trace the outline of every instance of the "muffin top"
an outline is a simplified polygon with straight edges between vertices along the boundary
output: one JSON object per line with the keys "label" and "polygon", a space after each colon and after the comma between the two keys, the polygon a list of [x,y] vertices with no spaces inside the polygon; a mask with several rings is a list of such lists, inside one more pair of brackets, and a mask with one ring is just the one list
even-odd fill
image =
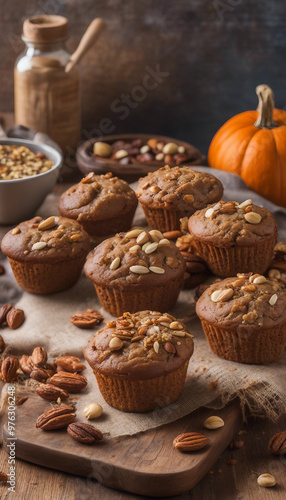
{"label": "muffin top", "polygon": [[211,205],[197,212],[190,217],[188,224],[189,231],[199,240],[220,247],[230,247],[235,245],[242,246],[251,246],[259,243],[263,238],[277,237],[278,227],[276,221],[271,212],[265,208],[254,205],[250,199],[240,204],[234,201],[228,202],[221,201]]}
{"label": "muffin top", "polygon": [[7,233],[4,237],[1,244],[1,250],[9,257],[18,261],[33,262],[56,262],[77,257],[84,254],[86,255],[90,249],[90,242],[88,236],[79,223],[70,219],[58,216],[52,216],[44,220],[38,216],[30,220],[21,223]]}
{"label": "muffin top", "polygon": [[112,173],[108,173],[104,175],[95,175],[92,171],[77,184],[73,186],[63,193],[59,200],[58,205],[59,212],[63,215],[79,221],[98,220],[104,220],[118,216],[127,212],[133,207],[137,207],[137,199],[135,193],[130,187],[128,183],[117,177],[112,177]]}
{"label": "muffin top", "polygon": [[146,231],[141,228],[137,228],[125,233],[120,233],[104,241],[93,250],[88,257],[84,268],[86,275],[95,283],[99,285],[117,286],[119,287],[128,285],[137,286],[145,288],[161,285],[170,280],[184,275],[185,265],[184,259],[175,244],[166,239],[161,232],[156,230]]}
{"label": "muffin top", "polygon": [[133,314],[125,313],[115,321],[111,321],[90,340],[85,350],[85,357],[93,369],[97,372],[116,377],[138,379],[148,379],[166,374],[180,368],[191,356],[194,348],[192,337],[183,323],[179,322],[172,315],[148,311],[141,311]]}
{"label": "muffin top", "polygon": [[223,192],[223,187],[220,181],[213,175],[196,171],[186,166],[181,167],[177,166],[172,168],[167,165],[147,175],[147,176],[140,179],[136,193],[140,203],[154,209],[161,208],[170,209],[174,208],[183,212],[193,212],[204,207],[209,203],[217,201],[221,199]]}
{"label": "muffin top", "polygon": [[268,279],[261,275],[257,274],[238,274],[236,278],[228,278],[213,284],[207,288],[198,300],[196,307],[196,312],[200,318],[214,325],[218,324],[223,328],[247,328],[258,329],[262,327],[271,328],[276,326],[286,321],[286,288],[284,284],[272,279]]}

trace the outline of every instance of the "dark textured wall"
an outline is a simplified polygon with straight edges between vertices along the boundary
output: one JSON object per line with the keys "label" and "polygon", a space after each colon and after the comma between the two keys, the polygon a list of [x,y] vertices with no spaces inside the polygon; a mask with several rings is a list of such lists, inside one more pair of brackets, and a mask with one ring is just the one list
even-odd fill
{"label": "dark textured wall", "polygon": [[160,133],[188,140],[206,152],[212,136],[219,126],[232,115],[244,110],[256,108],[255,86],[260,83],[268,83],[274,89],[277,107],[284,107],[286,103],[285,83],[286,79],[286,4],[284,0],[275,1],[263,0],[84,0],[0,0],[1,15],[0,24],[0,67],[1,71],[0,110],[4,111],[13,110],[13,63],[22,46],[19,38],[23,19],[35,13],[65,14],[70,20],[70,32],[69,49],[74,50],[83,32],[92,18],[99,16],[106,20],[108,28],[98,43],[81,64],[82,82],[83,125],[87,137],[92,129],[94,134],[111,131],[117,133],[126,131]]}

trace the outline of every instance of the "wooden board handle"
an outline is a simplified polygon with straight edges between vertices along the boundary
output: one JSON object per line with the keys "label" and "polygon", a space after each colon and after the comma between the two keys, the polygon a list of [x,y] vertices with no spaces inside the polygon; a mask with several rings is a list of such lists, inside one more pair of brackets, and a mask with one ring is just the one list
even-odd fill
{"label": "wooden board handle", "polygon": [[105,22],[100,18],[95,18],[88,27],[83,36],[75,52],[71,55],[70,60],[66,66],[65,71],[66,73],[70,71],[80,60],[96,41],[99,37],[105,27]]}

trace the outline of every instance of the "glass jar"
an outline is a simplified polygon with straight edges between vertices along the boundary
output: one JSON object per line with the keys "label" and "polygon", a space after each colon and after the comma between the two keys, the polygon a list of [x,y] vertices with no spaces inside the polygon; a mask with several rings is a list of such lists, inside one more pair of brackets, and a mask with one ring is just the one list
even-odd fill
{"label": "glass jar", "polygon": [[68,20],[61,16],[37,16],[24,21],[23,30],[23,39],[26,45],[26,49],[17,59],[14,72],[14,94],[15,120],[16,124],[31,128],[38,132],[44,132],[57,142],[64,152],[74,151],[80,139],[81,117],[79,78],[78,70],[75,66],[68,72],[64,71],[71,55],[67,50],[65,44],[67,38]]}

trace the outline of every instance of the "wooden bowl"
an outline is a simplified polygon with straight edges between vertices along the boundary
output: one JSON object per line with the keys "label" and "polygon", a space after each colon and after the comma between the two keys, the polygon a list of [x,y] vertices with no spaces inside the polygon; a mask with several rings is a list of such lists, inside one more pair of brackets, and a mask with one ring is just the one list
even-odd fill
{"label": "wooden bowl", "polygon": [[111,135],[105,136],[99,139],[95,138],[86,141],[78,147],[76,154],[76,158],[79,169],[85,175],[91,172],[98,174],[103,174],[110,172],[117,176],[130,182],[136,181],[140,177],[147,175],[148,173],[156,170],[165,165],[165,161],[154,161],[147,163],[131,163],[124,166],[114,159],[102,158],[92,156],[93,148],[94,143],[99,140],[106,143],[111,144],[119,140],[130,142],[136,139],[141,139],[145,144],[151,137],[160,141],[173,142],[180,146],[184,146],[187,154],[192,160],[182,164],[190,166],[197,165],[202,165],[205,159],[198,149],[188,143],[179,140],[164,136],[145,134],[121,134],[119,135]]}

